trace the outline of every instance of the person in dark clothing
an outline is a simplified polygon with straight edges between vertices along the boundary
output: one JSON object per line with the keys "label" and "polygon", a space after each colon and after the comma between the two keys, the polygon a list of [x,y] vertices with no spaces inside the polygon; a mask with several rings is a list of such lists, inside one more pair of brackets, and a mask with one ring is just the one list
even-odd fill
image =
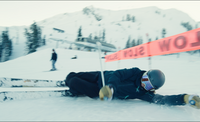
{"label": "person in dark clothing", "polygon": [[52,62],[52,67],[51,71],[52,71],[56,70],[55,65],[55,64],[57,60],[57,54],[53,48],[52,50],[52,54],[50,62],[51,60]]}
{"label": "person in dark clothing", "polygon": [[102,100],[111,100],[116,98],[119,99],[138,99],[146,101],[152,103],[163,105],[170,105],[168,106],[177,105],[184,105],[188,104],[192,106],[193,107],[200,109],[200,99],[198,95],[179,94],[177,95],[164,95],[156,94],[155,91],[156,90],[163,86],[163,85],[165,81],[165,76],[162,71],[155,69],[154,69],[147,71],[141,70],[136,67],[132,67],[134,68],[126,69],[121,69],[114,71],[105,71],[103,72],[104,76],[105,86],[102,85],[101,71],[81,72],[76,73],[74,72],[70,72],[67,76],[65,80],[65,84],[71,89],[65,92],[66,96],[80,96],[85,95],[91,98],[98,98],[98,97]]}

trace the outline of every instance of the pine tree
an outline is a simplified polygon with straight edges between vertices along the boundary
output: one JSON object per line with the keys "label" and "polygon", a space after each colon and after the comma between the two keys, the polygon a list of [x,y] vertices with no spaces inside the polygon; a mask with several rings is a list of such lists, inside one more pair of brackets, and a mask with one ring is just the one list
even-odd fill
{"label": "pine tree", "polygon": [[136,46],[135,39],[133,39],[131,43],[131,47],[132,47]]}
{"label": "pine tree", "polygon": [[130,44],[130,37],[129,35],[126,45],[125,49],[126,48],[130,48],[131,47]]}
{"label": "pine tree", "polygon": [[140,37],[137,41],[137,45],[141,45],[143,43],[143,39]]}
{"label": "pine tree", "polygon": [[189,31],[193,29],[193,27],[188,23],[190,22],[184,22],[186,23],[182,22],[181,25],[187,29],[187,31]]}
{"label": "pine tree", "polygon": [[149,38],[148,42],[151,42],[151,38]]}
{"label": "pine tree", "polygon": [[131,19],[130,14],[127,14],[126,21],[130,21]]}
{"label": "pine tree", "polygon": [[40,43],[41,45],[40,41],[41,37],[40,28],[36,25],[35,21],[31,26],[30,29],[32,30],[33,38],[32,36],[33,40],[33,41],[36,46],[36,48],[40,47]]}
{"label": "pine tree", "polygon": [[42,45],[41,32],[41,30],[39,26],[38,27],[35,21],[30,27],[29,30],[26,28],[25,29],[25,35],[27,39],[26,43],[27,47],[27,54],[29,54],[37,51],[35,50]]}
{"label": "pine tree", "polygon": [[2,56],[2,45],[0,45],[0,60]]}
{"label": "pine tree", "polygon": [[26,40],[27,49],[26,47],[27,51],[27,54],[31,53],[36,52],[36,45],[34,45],[34,42],[32,38],[33,38],[31,33],[27,31],[29,30],[25,28],[25,34],[27,41]]}
{"label": "pine tree", "polygon": [[[143,44],[143,40],[141,36],[140,40],[140,44]],[[151,40],[151,39],[150,38],[150,40]]]}
{"label": "pine tree", "polygon": [[2,39],[0,35],[0,58],[1,60],[2,48]]}
{"label": "pine tree", "polygon": [[135,22],[135,16],[132,16],[132,22]]}
{"label": "pine tree", "polygon": [[9,60],[9,56],[11,56],[12,52],[12,41],[9,39],[8,30],[2,32],[1,41],[2,39],[1,48],[1,60],[2,62],[7,61]]}
{"label": "pine tree", "polygon": [[12,46],[12,40],[9,40],[9,56],[13,55],[12,54],[12,49],[13,51]]}
{"label": "pine tree", "polygon": [[38,29],[36,29],[38,33],[37,36],[38,42],[39,46],[38,44],[39,47],[43,46],[44,42],[43,44],[42,33],[41,29],[38,25],[37,28]]}
{"label": "pine tree", "polygon": [[137,45],[140,45],[140,39],[137,40]]}
{"label": "pine tree", "polygon": [[42,40],[42,45],[46,45],[46,38],[45,40],[46,36],[45,34]]}
{"label": "pine tree", "polygon": [[163,27],[162,34],[162,38],[164,38],[166,33],[166,29],[164,28]]}
{"label": "pine tree", "polygon": [[2,53],[1,62],[4,62],[9,60],[9,46],[8,48],[7,46],[3,48]]}
{"label": "pine tree", "polygon": [[82,26],[80,26],[78,32],[78,37],[82,37],[82,31],[81,33],[82,30]]}
{"label": "pine tree", "polygon": [[158,38],[157,36],[155,40],[158,40]]}
{"label": "pine tree", "polygon": [[105,41],[105,29],[103,29],[102,40]]}

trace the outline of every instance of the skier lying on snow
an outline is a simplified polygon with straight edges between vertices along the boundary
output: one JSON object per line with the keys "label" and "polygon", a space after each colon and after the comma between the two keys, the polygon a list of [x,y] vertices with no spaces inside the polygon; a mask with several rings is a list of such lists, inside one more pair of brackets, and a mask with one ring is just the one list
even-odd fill
{"label": "skier lying on snow", "polygon": [[200,109],[200,100],[199,96],[195,95],[182,94],[176,95],[165,95],[155,94],[155,90],[159,89],[163,85],[165,81],[165,77],[163,73],[159,70],[151,70],[147,71],[147,72],[136,67],[133,68],[129,69],[122,69],[114,71],[104,71],[105,86],[103,88],[102,85],[101,73],[100,71],[88,72],[81,72],[77,73],[73,72],[69,73],[65,80],[65,84],[70,88],[70,90],[65,92],[66,97],[67,96],[76,96],[85,95],[90,97],[91,98],[95,98],[99,97],[102,100],[111,100],[112,98],[125,99],[138,99],[153,103],[164,105],[185,105],[187,104],[192,106],[193,107]]}

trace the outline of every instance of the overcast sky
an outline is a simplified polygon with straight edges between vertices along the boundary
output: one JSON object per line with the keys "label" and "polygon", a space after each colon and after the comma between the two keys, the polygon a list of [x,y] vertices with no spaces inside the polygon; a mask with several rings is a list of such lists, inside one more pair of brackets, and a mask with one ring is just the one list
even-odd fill
{"label": "overcast sky", "polygon": [[166,9],[175,8],[182,11],[186,13],[192,18],[196,21],[200,21],[200,1],[175,1],[177,2],[171,1],[0,1],[0,26],[14,26],[29,25],[33,23],[35,21],[40,21],[58,14],[66,13],[70,13],[78,11],[81,11],[84,7],[91,6],[98,8],[113,10],[131,9],[152,6],[156,6],[161,9]]}

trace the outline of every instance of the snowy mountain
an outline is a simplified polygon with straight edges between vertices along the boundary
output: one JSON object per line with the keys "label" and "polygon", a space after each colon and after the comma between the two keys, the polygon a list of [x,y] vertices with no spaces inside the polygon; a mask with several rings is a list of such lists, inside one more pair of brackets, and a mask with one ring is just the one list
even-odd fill
{"label": "snowy mountain", "polygon": [[[151,104],[147,102],[136,99],[126,100],[101,101],[100,99],[92,99],[88,97],[81,97],[75,98],[71,97],[51,96],[45,95],[41,96],[39,91],[37,98],[33,95],[35,92],[27,93],[30,97],[21,96],[21,99],[2,101],[0,103],[0,109],[1,121],[200,121],[199,110],[188,106],[170,106]],[[24,78],[41,79],[64,80],[69,72],[94,71],[101,70],[98,54],[97,52],[90,52],[73,50],[58,48],[56,50],[58,57],[56,64],[57,71],[47,72],[51,67],[51,62],[49,61],[51,57],[51,48],[44,49],[40,48],[38,51],[25,56],[19,57],[19,58],[0,63],[0,77]],[[197,77],[200,72],[200,58],[199,54],[190,55],[186,52],[175,55],[155,56],[151,58],[151,69],[159,69],[163,71],[166,77],[166,81],[163,87],[156,91],[157,94],[168,95],[187,93],[200,95],[199,87],[200,83],[197,79]],[[140,58],[138,59],[121,60],[119,61],[104,63],[105,59],[101,59],[103,66],[103,70],[113,70],[127,68],[138,67],[143,70],[149,70],[149,62],[148,58]],[[73,55],[77,55],[78,59],[71,59]]]}
{"label": "snowy mountain", "polygon": [[[145,44],[150,38],[152,42],[153,41],[162,38],[162,30],[165,29],[166,31],[165,37],[174,35],[188,31],[181,23],[187,23],[194,29],[200,27],[199,23],[195,22],[192,18],[185,13],[175,9],[171,9],[163,10],[156,7],[147,7],[143,8],[114,11],[96,8],[89,6],[80,11],[72,13],[65,13],[54,16],[50,18],[45,19],[36,23],[41,26],[42,30],[42,37],[46,36],[46,41],[52,41],[48,38],[55,37],[71,41],[75,41],[77,36],[79,27],[82,26],[82,35],[87,38],[91,33],[93,38],[96,36],[101,37],[104,28],[106,33],[105,40],[109,43],[114,44],[119,50],[124,48],[130,35],[132,41],[134,38],[135,40],[142,39]],[[8,27],[10,36],[13,42],[13,54],[10,58],[11,60],[24,55],[25,45],[24,28],[28,28],[25,26],[15,26],[11,27]],[[58,33],[53,30],[53,28],[57,28],[61,29],[65,31],[64,33]],[[70,44],[62,44],[64,48],[68,48]],[[0,27],[0,32],[4,30],[7,27]],[[148,32],[148,40],[146,35]],[[55,48],[55,44],[54,46],[51,48]]]}
{"label": "snowy mountain", "polygon": [[[193,29],[195,28],[196,22],[186,14],[182,12],[175,9],[163,10],[156,7],[151,7],[136,9],[125,10],[115,11],[106,10],[94,8],[91,6],[86,8],[82,11],[70,14],[64,13],[45,20],[37,23],[44,27],[44,32],[48,33],[44,33],[48,36],[49,31],[48,30],[54,27],[59,28],[65,30],[65,35],[68,39],[73,41],[76,38],[79,26],[82,26],[82,30],[83,36],[88,37],[91,32],[93,36],[99,36],[105,28],[106,32],[106,38],[107,42],[110,42],[114,44],[118,47],[124,48],[124,47],[129,35],[134,39],[142,38],[145,43],[146,41],[146,34],[147,32],[152,41],[158,37],[158,39],[163,38],[161,33],[163,28],[167,29],[165,37],[171,36],[180,33],[187,31],[188,30],[181,25],[182,22],[189,22]],[[130,20],[134,15],[135,19],[134,22],[131,20],[126,22],[127,15],[130,15]],[[96,19],[100,17],[102,19]],[[69,36],[73,34],[73,37]]]}

